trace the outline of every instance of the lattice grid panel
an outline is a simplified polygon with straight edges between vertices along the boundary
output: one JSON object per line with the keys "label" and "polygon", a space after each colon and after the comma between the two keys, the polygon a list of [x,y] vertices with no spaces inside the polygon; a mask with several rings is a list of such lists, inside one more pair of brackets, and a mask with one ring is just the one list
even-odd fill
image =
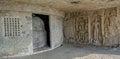
{"label": "lattice grid panel", "polygon": [[11,18],[7,17],[5,18],[4,19],[4,36],[7,37],[11,37],[12,35],[12,37],[16,36],[20,36],[20,18]]}

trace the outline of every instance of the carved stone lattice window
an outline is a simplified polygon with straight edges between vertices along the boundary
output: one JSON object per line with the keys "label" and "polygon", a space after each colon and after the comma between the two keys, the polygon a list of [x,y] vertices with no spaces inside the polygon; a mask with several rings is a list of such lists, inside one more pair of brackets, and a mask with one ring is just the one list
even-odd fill
{"label": "carved stone lattice window", "polygon": [[20,18],[14,18],[6,17],[8,18],[4,18],[4,36],[7,37],[11,37],[20,36],[20,20],[19,22]]}

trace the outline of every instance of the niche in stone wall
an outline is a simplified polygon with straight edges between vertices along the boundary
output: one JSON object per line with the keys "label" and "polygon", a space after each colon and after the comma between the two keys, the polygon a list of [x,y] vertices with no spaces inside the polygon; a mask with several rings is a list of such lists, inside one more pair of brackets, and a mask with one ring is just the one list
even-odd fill
{"label": "niche in stone wall", "polygon": [[81,16],[77,17],[77,18],[75,22],[75,36],[76,42],[80,43],[81,44],[87,44],[88,42],[88,18],[84,16]]}
{"label": "niche in stone wall", "polygon": [[104,38],[108,38],[110,35],[110,28],[113,24],[114,20],[115,22],[115,18],[117,15],[117,8],[108,8],[110,9],[105,9],[104,14],[104,19],[105,17],[104,21],[103,26],[104,24]]}
{"label": "niche in stone wall", "polygon": [[[104,17],[103,26],[104,24],[103,29],[104,29],[103,34],[104,41],[103,41],[105,45],[108,44],[118,44],[118,42],[120,41],[116,40],[119,35],[118,26],[117,27],[118,21],[117,23],[118,19],[116,19],[117,15],[117,8],[115,7],[113,8],[111,8],[105,9],[104,13]],[[116,41],[116,42],[115,43],[115,41]]]}
{"label": "niche in stone wall", "polygon": [[75,43],[76,45],[76,43],[81,44],[87,44],[88,42],[88,19],[87,12],[73,12],[69,13],[66,13],[66,17],[64,21],[64,30],[66,41],[67,42],[71,43]]}
{"label": "niche in stone wall", "polygon": [[98,12],[100,11],[95,11],[95,13],[94,11],[90,20],[91,24],[90,22],[91,26],[91,34],[92,44],[99,45],[101,45],[103,41],[102,36],[102,25],[101,27],[102,21],[102,17],[101,19],[102,15]]}

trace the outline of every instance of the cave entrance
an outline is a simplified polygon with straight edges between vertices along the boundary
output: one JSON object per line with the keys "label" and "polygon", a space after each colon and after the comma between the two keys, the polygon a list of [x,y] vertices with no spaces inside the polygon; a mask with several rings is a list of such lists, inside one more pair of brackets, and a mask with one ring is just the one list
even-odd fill
{"label": "cave entrance", "polygon": [[50,33],[49,20],[49,15],[37,14],[32,14],[33,20],[33,26],[32,24],[33,28],[33,48],[39,50],[41,48],[46,47],[50,47],[51,46],[50,43]]}

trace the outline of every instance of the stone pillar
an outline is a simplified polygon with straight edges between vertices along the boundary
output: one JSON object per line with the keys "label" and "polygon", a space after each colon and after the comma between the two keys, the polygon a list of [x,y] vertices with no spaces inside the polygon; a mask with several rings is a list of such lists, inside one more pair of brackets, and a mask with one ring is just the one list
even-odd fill
{"label": "stone pillar", "polygon": [[63,19],[62,18],[58,16],[50,15],[50,36],[51,44],[52,48],[59,47],[63,42]]}

